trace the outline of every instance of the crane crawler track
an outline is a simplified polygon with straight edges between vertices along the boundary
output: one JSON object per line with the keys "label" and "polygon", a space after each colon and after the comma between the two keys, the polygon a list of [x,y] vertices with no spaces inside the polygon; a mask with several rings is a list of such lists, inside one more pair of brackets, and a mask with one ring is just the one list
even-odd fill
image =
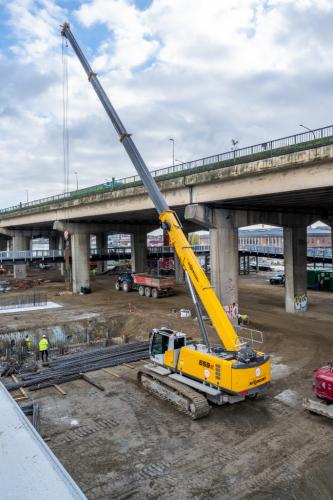
{"label": "crane crawler track", "polygon": [[139,371],[137,376],[139,384],[149,392],[158,398],[169,402],[175,406],[177,410],[189,416],[194,420],[202,418],[208,415],[210,411],[210,406],[205,396],[189,387],[166,376],[160,375],[147,369],[144,369]]}

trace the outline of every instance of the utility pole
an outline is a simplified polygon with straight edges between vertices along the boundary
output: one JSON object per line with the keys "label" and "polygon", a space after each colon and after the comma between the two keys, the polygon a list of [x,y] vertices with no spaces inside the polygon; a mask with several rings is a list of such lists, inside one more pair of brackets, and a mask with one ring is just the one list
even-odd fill
{"label": "utility pole", "polygon": [[174,168],[175,162],[175,140],[173,138],[169,138],[169,139],[172,143],[173,148],[172,152],[173,151],[172,155],[173,161],[172,165]]}

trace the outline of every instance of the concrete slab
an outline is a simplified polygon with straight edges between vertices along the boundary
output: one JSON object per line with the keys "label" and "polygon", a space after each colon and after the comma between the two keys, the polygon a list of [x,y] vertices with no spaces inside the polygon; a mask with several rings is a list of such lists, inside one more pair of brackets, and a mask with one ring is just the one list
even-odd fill
{"label": "concrete slab", "polygon": [[50,309],[59,308],[63,307],[63,305],[55,303],[51,301],[50,300],[47,304],[47,305],[40,306],[36,306],[17,308],[13,307],[13,308],[0,309],[0,314],[11,313],[17,313],[24,312]]}

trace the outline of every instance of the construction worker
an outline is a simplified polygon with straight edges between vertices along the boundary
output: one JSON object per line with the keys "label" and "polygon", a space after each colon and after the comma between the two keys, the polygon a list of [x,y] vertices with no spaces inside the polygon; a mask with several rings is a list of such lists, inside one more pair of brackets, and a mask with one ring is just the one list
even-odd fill
{"label": "construction worker", "polygon": [[27,334],[25,338],[25,342],[26,350],[28,353],[31,351],[31,340],[29,335]]}
{"label": "construction worker", "polygon": [[248,326],[249,322],[249,318],[247,314],[238,314],[238,325],[242,325],[247,324]]}
{"label": "construction worker", "polygon": [[[44,356],[47,363],[48,359],[48,346],[49,344],[45,334],[43,335],[41,339],[39,341],[39,352],[41,352],[42,356],[42,360],[44,363]],[[39,359],[39,356],[38,357]]]}

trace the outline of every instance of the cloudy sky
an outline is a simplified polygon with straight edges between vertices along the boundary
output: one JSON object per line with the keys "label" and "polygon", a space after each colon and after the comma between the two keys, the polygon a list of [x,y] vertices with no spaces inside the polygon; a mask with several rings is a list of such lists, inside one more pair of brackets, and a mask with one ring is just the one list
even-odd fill
{"label": "cloudy sky", "polygon": [[[64,192],[62,91],[63,77],[62,42],[58,26],[68,19],[73,32],[128,130],[133,136],[150,170],[172,164],[172,144],[168,138],[175,138],[175,160],[186,161],[226,151],[231,148],[231,139],[238,139],[241,147],[299,132],[301,123],[313,129],[332,124],[333,94],[333,0],[26,0],[0,0],[0,68],[1,76],[0,99],[0,130],[1,208],[23,201],[40,198]],[[68,59],[69,85],[70,188],[75,189],[77,172],[79,187],[97,184],[108,178],[132,175],[134,169],[123,150],[107,117],[70,48],[65,49]]]}

